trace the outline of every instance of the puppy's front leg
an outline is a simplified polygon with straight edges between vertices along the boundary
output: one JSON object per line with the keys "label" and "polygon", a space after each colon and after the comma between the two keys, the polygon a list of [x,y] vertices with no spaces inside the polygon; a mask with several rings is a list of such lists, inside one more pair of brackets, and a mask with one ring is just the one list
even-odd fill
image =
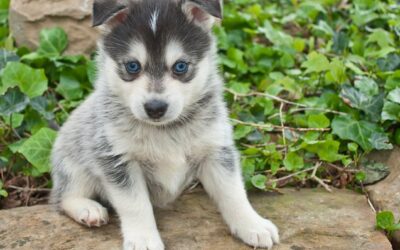
{"label": "puppy's front leg", "polygon": [[106,174],[107,184],[105,188],[109,199],[119,216],[121,221],[121,227],[124,241],[123,246],[123,250],[163,250],[164,246],[156,226],[153,210],[145,180],[142,170],[139,166],[133,166],[129,168],[123,166],[119,166],[119,169],[115,168],[107,174]]}
{"label": "puppy's front leg", "polygon": [[248,200],[242,179],[238,154],[234,147],[222,147],[206,160],[200,169],[199,178],[207,192],[215,201],[224,219],[228,225],[232,233],[240,238],[246,243],[255,247],[262,247],[270,249],[274,243],[279,243],[278,229],[272,222],[261,217],[252,207]]}

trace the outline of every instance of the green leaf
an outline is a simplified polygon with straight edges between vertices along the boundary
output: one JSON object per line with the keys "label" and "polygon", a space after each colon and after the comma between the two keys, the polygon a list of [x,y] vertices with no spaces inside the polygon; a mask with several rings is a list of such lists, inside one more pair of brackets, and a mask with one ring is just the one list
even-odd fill
{"label": "green leaf", "polygon": [[237,140],[241,139],[245,137],[253,130],[252,127],[243,125],[238,125],[235,127],[234,134],[234,139]]}
{"label": "green leaf", "polygon": [[258,174],[260,175],[256,175],[251,178],[251,182],[253,185],[255,187],[262,190],[265,190],[266,186],[265,184],[267,180],[266,176],[262,175]]}
{"label": "green leaf", "polygon": [[372,79],[367,77],[359,77],[355,82],[355,84],[356,88],[360,90],[361,92],[362,93],[368,96],[374,96],[378,94],[379,92],[378,84]]}
{"label": "green leaf", "polygon": [[330,162],[334,162],[345,158],[346,157],[338,153],[340,145],[340,143],[341,142],[329,139],[322,141],[318,141],[312,144],[306,144],[305,149],[310,152],[315,153],[317,154],[320,159],[326,161]]}
{"label": "green leaf", "polygon": [[347,103],[352,107],[363,111],[367,114],[372,121],[378,121],[383,108],[384,100],[384,95],[385,94],[381,93],[375,96],[370,96],[363,93],[354,88],[349,85],[343,85],[341,90],[340,95],[344,100]]}
{"label": "green leaf", "polygon": [[383,179],[390,174],[390,170],[388,166],[380,162],[376,162],[368,161],[364,160],[360,165],[361,170],[365,173],[365,178],[363,182],[366,185],[374,184]]}
{"label": "green leaf", "polygon": [[13,113],[17,113],[23,111],[29,103],[29,99],[17,89],[13,88],[14,89],[9,89],[5,95],[0,97],[0,114],[4,116],[9,116],[13,114]]}
{"label": "green leaf", "polygon": [[393,71],[399,69],[400,69],[400,56],[397,54],[392,53],[382,58],[380,58],[377,60],[377,64],[380,69],[385,72],[389,71]]}
{"label": "green leaf", "polygon": [[308,127],[313,128],[325,128],[329,127],[330,123],[330,120],[323,114],[312,114],[308,116]]}
{"label": "green leaf", "polygon": [[387,101],[389,102],[385,102],[382,113],[381,117],[383,121],[389,120],[400,121],[400,105],[392,102]]}
{"label": "green leaf", "polygon": [[3,49],[0,49],[0,70],[4,68],[8,62],[12,62],[20,60],[19,59],[18,55],[14,54],[16,53]]}
{"label": "green leaf", "polygon": [[47,89],[48,81],[43,69],[34,69],[24,64],[17,62],[9,62],[6,67],[3,71],[2,78],[3,87],[9,88],[10,87],[18,86],[22,92],[32,98],[38,96],[42,95]]}
{"label": "green leaf", "polygon": [[40,33],[40,45],[39,43],[38,53],[44,55],[51,57],[58,56],[62,54],[67,47],[68,45],[68,37],[66,33],[60,28],[53,28],[51,29],[43,29]]}
{"label": "green leaf", "polygon": [[350,40],[349,36],[344,32],[342,31],[340,31],[335,33],[333,40],[334,43],[332,49],[338,54],[339,54],[345,50],[348,47]]}
{"label": "green leaf", "polygon": [[18,151],[41,173],[46,173],[50,171],[50,157],[52,146],[55,140],[57,134],[55,131],[48,128],[41,128],[37,133],[32,136],[20,147]]}
{"label": "green leaf", "polygon": [[359,144],[365,151],[369,151],[374,148],[369,139],[374,133],[378,133],[378,134],[382,133],[382,128],[376,124],[365,121],[358,121],[353,119],[349,116],[338,116],[333,119],[332,124],[332,132],[337,135],[344,140],[350,140],[355,142]]}
{"label": "green leaf", "polygon": [[68,100],[76,100],[81,99],[83,95],[83,91],[81,87],[80,83],[73,75],[69,74],[62,74],[60,77],[60,82],[56,89],[57,92],[59,93]]}
{"label": "green leaf", "polygon": [[370,142],[373,148],[379,150],[388,150],[393,149],[393,145],[389,142],[389,140],[388,136],[382,133],[373,133],[369,139]]}
{"label": "green leaf", "polygon": [[349,151],[353,152],[357,152],[359,146],[357,145],[359,144],[353,143],[348,143],[347,148],[348,146]]}
{"label": "green leaf", "polygon": [[394,102],[400,104],[400,88],[397,88],[395,89],[390,92],[389,93],[387,97],[389,100]]}
{"label": "green leaf", "polygon": [[346,73],[346,68],[344,64],[338,58],[334,58],[330,64],[330,73],[332,76],[332,77],[336,83],[341,84],[345,82],[347,78]]}
{"label": "green leaf", "polygon": [[295,152],[292,152],[288,153],[283,162],[285,167],[288,171],[295,171],[300,169],[304,167],[304,162],[302,157],[300,156]]}
{"label": "green leaf", "polygon": [[329,70],[330,69],[330,65],[329,61],[325,56],[314,51],[308,55],[307,60],[301,66],[307,69],[305,73],[311,73],[315,72],[318,73]]}
{"label": "green leaf", "polygon": [[41,114],[46,120],[50,120],[54,119],[54,115],[53,112],[49,111],[48,110],[49,102],[47,98],[42,96],[40,96],[31,100],[30,104],[32,108]]}
{"label": "green leaf", "polygon": [[97,66],[95,61],[91,60],[90,59],[87,63],[87,72],[88,78],[91,84],[94,85],[97,75]]}
{"label": "green leaf", "polygon": [[400,88],[400,71],[396,71],[396,73],[391,76],[387,78],[385,85],[385,89],[390,90],[392,90],[396,88]]}
{"label": "green leaf", "polygon": [[395,222],[394,216],[392,212],[390,211],[381,211],[383,212],[379,212],[376,216],[376,220],[377,226],[379,229],[386,230],[393,226]]}
{"label": "green leaf", "polygon": [[292,47],[293,42],[293,38],[289,35],[286,34],[282,31],[278,29],[275,29],[268,20],[264,20],[264,26],[258,28],[258,32],[263,33],[267,39],[277,46],[281,46]]}
{"label": "green leaf", "polygon": [[[12,128],[17,128],[21,126],[23,122],[24,118],[24,114],[14,113],[12,115],[8,116],[3,116],[3,120],[4,119],[6,124],[10,126],[12,126]],[[11,122],[10,120],[11,117]]]}
{"label": "green leaf", "polygon": [[245,83],[235,82],[231,82],[230,86],[229,88],[235,92],[241,94],[245,94],[249,92],[250,92],[250,88],[249,84]]}
{"label": "green leaf", "polygon": [[8,147],[11,151],[13,153],[17,153],[18,151],[24,143],[25,143],[26,139],[22,139],[12,144],[8,145]]}
{"label": "green leaf", "polygon": [[0,189],[0,196],[4,197],[8,197],[8,194],[6,190],[2,189]]}
{"label": "green leaf", "polygon": [[375,29],[372,34],[368,37],[367,43],[377,43],[380,47],[381,48],[386,48],[394,45],[394,40],[392,36],[392,34],[385,30],[381,29]]}
{"label": "green leaf", "polygon": [[366,174],[364,172],[360,171],[361,172],[357,172],[355,176],[357,181],[362,183],[366,178]]}

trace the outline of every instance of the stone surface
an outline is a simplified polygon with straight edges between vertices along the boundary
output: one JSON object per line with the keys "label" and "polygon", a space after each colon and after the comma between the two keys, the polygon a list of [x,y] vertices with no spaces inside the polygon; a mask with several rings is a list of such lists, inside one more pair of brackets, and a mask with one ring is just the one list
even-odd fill
{"label": "stone surface", "polygon": [[[274,250],[304,250],[308,249],[319,250],[388,250],[392,249],[390,243],[382,233],[374,230],[374,215],[363,196],[353,192],[344,190],[336,190],[332,194],[320,189],[295,191],[291,189],[283,189],[283,195],[258,193],[252,194],[250,199],[252,203],[262,216],[267,216],[279,226],[281,233],[281,244],[274,247]],[[120,249],[121,238],[117,219],[113,216],[110,224],[100,228],[89,229],[79,225],[68,218],[53,211],[50,206],[36,206],[34,207],[0,211],[0,249],[50,249],[54,250],[69,249],[88,249],[105,250]],[[207,196],[200,189],[191,193],[183,195],[170,209],[156,211],[156,215],[159,227],[167,249],[178,250],[244,250],[253,248],[244,245],[238,240],[231,237],[219,214]]]}
{"label": "stone surface", "polygon": [[[388,210],[393,212],[397,220],[400,220],[400,148],[396,146],[393,150],[389,151],[381,151],[372,153],[369,157],[370,159],[387,164],[390,168],[390,172],[389,176],[382,181],[374,185],[367,187],[370,197],[375,207],[379,210]],[[400,250],[400,232],[396,232],[393,238],[393,244]]]}
{"label": "stone surface", "polygon": [[26,46],[33,49],[37,47],[39,39],[39,33],[43,28],[62,27],[68,34],[70,42],[66,54],[79,54],[83,53],[88,54],[94,51],[98,34],[97,30],[91,27],[91,12],[93,0],[12,0],[10,8],[10,28],[19,46]]}

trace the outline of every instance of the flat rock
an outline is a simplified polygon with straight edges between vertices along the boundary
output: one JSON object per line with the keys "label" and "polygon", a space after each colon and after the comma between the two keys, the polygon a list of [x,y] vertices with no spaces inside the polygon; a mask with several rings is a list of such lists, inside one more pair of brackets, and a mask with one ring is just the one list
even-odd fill
{"label": "flat rock", "polygon": [[91,12],[93,0],[16,0],[11,2],[10,9],[10,28],[16,41],[19,46],[26,46],[34,50],[38,46],[39,40],[39,33],[44,28],[61,27],[66,31],[69,37],[69,45],[66,54],[88,54],[94,51],[96,44],[96,40],[98,36],[98,31],[91,27]]}
{"label": "flat rock", "polygon": [[[275,250],[304,250],[308,249],[335,250],[391,250],[391,246],[384,234],[374,229],[374,214],[367,204],[364,196],[345,190],[336,190],[332,194],[320,189],[298,191],[290,189],[283,189],[283,195],[258,193],[250,195],[252,204],[262,216],[267,216],[279,226],[281,233],[281,244],[274,247]],[[54,250],[69,249],[88,249],[105,250],[120,249],[121,241],[117,218],[113,215],[110,224],[100,228],[87,228],[77,224],[70,219],[53,211],[52,207],[44,205],[31,207],[0,211],[0,249],[50,249]],[[231,237],[218,212],[208,197],[200,189],[181,197],[171,208],[155,211],[159,227],[167,249],[180,250],[227,250],[244,250],[253,248],[244,245],[238,240]]]}
{"label": "flat rock", "polygon": [[[374,185],[367,187],[370,197],[375,207],[379,210],[388,210],[393,212],[397,220],[400,220],[400,148],[396,146],[393,150],[387,151],[381,151],[372,153],[369,157],[370,159],[387,164],[390,168],[390,172],[389,176],[382,181]],[[400,232],[396,232],[393,238],[393,244],[400,250]]]}

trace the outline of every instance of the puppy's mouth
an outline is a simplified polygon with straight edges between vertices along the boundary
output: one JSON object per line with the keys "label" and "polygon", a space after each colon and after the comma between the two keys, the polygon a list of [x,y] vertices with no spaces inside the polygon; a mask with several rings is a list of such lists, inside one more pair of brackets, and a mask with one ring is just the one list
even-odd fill
{"label": "puppy's mouth", "polygon": [[159,127],[162,127],[170,124],[174,122],[177,119],[160,118],[155,119],[151,118],[148,118],[140,120],[148,125]]}

